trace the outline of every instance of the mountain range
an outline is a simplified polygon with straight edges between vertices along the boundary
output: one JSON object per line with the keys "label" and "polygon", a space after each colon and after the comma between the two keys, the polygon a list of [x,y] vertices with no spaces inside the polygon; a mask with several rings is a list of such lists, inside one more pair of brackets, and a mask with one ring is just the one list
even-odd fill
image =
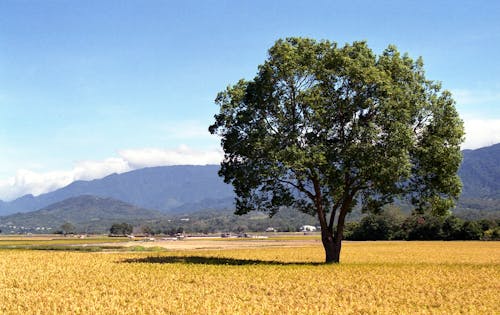
{"label": "mountain range", "polygon": [[458,173],[463,183],[463,186],[461,198],[470,199],[500,199],[500,144],[496,144],[488,147],[485,147],[474,150],[462,150],[463,159]]}
{"label": "mountain range", "polygon": [[205,166],[170,166],[146,168],[120,174],[113,174],[100,179],[88,181],[76,181],[66,187],[38,196],[26,195],[10,202],[0,202],[0,215],[6,215],[19,212],[28,212],[38,210],[68,198],[84,195],[92,195],[100,197],[107,197],[123,201],[142,208],[153,209],[168,213],[174,213],[180,211],[193,211],[205,209],[227,207],[232,206],[233,198],[232,186],[224,183],[217,173],[219,168],[218,164]]}
{"label": "mountain range", "polygon": [[[78,181],[58,190],[37,196],[27,195],[10,202],[0,202],[0,223],[10,221],[25,224],[39,222],[52,226],[68,221],[87,226],[95,225],[99,220],[103,225],[127,219],[134,222],[147,219],[157,219],[167,214],[189,213],[202,210],[216,210],[232,208],[234,195],[232,187],[224,182],[217,174],[219,165],[193,166],[186,165],[145,168],[121,174],[113,174],[100,179],[89,181]],[[477,212],[500,211],[500,143],[492,146],[473,150],[464,150],[462,163],[459,172],[463,185],[463,192],[455,211]]]}
{"label": "mountain range", "polygon": [[149,210],[132,205],[125,202],[107,197],[99,197],[88,195],[76,196],[57,202],[37,211],[13,214],[8,216],[0,217],[0,227],[2,226],[22,232],[33,232],[37,228],[53,232],[65,223],[70,223],[74,226],[89,233],[102,232],[108,230],[113,223],[122,222],[128,222],[134,224],[143,224],[152,221],[164,218],[164,214],[156,210]]}

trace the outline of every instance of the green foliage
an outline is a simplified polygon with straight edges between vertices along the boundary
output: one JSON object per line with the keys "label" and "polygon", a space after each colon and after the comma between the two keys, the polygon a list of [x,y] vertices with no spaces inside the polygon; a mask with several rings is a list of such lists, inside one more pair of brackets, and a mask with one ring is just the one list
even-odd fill
{"label": "green foliage", "polygon": [[264,232],[268,227],[272,227],[282,232],[297,232],[302,225],[310,225],[317,226],[318,222],[316,218],[310,216],[291,209],[283,209],[274,216],[270,217],[264,213],[253,213],[240,216],[234,215],[233,210],[202,211],[189,214],[189,221],[182,221],[183,215],[169,217],[169,219],[151,223],[151,228],[158,234],[174,235],[178,233],[199,234],[230,232],[250,231],[253,232]]}
{"label": "green foliage", "polygon": [[150,252],[158,252],[166,250],[162,247],[155,246],[153,247],[135,246],[131,247],[126,249],[135,252],[143,252],[145,251]]}
{"label": "green foliage", "polygon": [[351,222],[346,225],[346,239],[353,240],[396,240],[400,239],[405,240],[477,240],[481,239],[488,240],[493,240],[498,239],[498,223],[492,220],[470,221],[465,221],[452,215],[444,217],[440,217],[427,214],[421,214],[415,213],[409,216],[404,219],[400,216],[395,216],[389,213],[383,213],[381,214],[369,214],[363,218],[360,222]]}
{"label": "green foliage", "polygon": [[403,220],[401,216],[385,211],[379,214],[370,214],[362,218],[358,224],[350,227],[352,232],[348,235],[345,237],[352,240],[389,240],[401,238],[400,231],[400,226]]}
{"label": "green foliage", "polygon": [[472,221],[465,221],[461,229],[461,238],[459,239],[468,240],[478,240],[481,238],[482,234],[481,226],[476,222]]}
{"label": "green foliage", "polygon": [[[419,212],[443,214],[453,205],[460,192],[460,182],[456,173],[461,160],[460,147],[463,136],[463,127],[449,92],[441,90],[440,85],[425,79],[422,59],[414,61],[407,55],[401,55],[394,46],[390,46],[378,57],[363,41],[339,47],[336,43],[303,38],[289,38],[277,41],[269,51],[269,57],[259,68],[257,76],[251,81],[242,80],[217,95],[216,102],[221,109],[209,131],[219,135],[225,154],[219,174],[234,187],[236,195],[236,213],[243,214],[254,210],[267,211],[272,215],[278,212],[282,206],[289,206],[318,217],[323,233],[323,244],[334,239],[340,245],[346,216],[359,201],[365,211],[379,212],[383,205],[391,202],[394,196],[409,197]],[[335,217],[338,225],[333,235]]]}
{"label": "green foliage", "polygon": [[154,235],[155,233],[154,229],[149,225],[144,225],[142,226],[141,227],[142,233],[144,233],[146,235]]}
{"label": "green foliage", "polygon": [[60,228],[62,232],[62,234],[67,235],[65,234],[70,234],[74,233],[76,228],[75,227],[72,223],[66,222],[60,226]]}
{"label": "green foliage", "polygon": [[123,236],[132,234],[133,228],[134,227],[130,224],[125,222],[121,223],[115,223],[111,226],[110,230],[110,234],[116,236]]}
{"label": "green foliage", "polygon": [[460,239],[461,235],[461,231],[463,224],[463,220],[459,219],[458,217],[452,216],[448,216],[443,220],[441,230],[441,238],[445,240],[449,240]]}
{"label": "green foliage", "polygon": [[410,240],[437,240],[441,238],[441,228],[442,222],[441,218],[432,215],[426,214],[422,215],[416,214],[407,218],[404,223],[402,227],[406,234],[405,239]]}
{"label": "green foliage", "polygon": [[496,241],[500,240],[500,227],[498,226],[495,227],[484,231],[482,238],[484,240],[491,240]]}

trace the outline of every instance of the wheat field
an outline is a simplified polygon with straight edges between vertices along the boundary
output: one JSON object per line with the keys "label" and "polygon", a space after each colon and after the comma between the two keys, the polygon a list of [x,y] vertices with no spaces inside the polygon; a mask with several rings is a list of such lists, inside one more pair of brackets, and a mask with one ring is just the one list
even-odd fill
{"label": "wheat field", "polygon": [[0,250],[0,314],[500,314],[500,242],[345,242],[340,265],[322,265],[323,251],[321,246],[244,248],[240,249],[184,250],[140,253],[122,252],[87,252],[18,250]]}

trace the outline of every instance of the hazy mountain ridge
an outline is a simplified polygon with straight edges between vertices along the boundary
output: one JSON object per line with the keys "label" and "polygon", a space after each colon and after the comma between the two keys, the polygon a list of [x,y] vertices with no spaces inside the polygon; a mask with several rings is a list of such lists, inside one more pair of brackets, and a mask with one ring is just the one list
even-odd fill
{"label": "hazy mountain ridge", "polygon": [[490,146],[474,150],[462,150],[463,158],[459,173],[463,183],[462,198],[485,199],[500,199],[500,144]]}
{"label": "hazy mountain ridge", "polygon": [[[0,215],[5,215],[17,212],[28,212],[37,210],[66,199],[83,195],[91,195],[116,199],[142,208],[159,210],[168,213],[184,213],[202,210],[232,208],[234,195],[231,186],[227,184],[217,175],[219,165],[207,165],[205,166],[169,166],[146,168],[120,174],[113,174],[100,179],[88,181],[77,181],[65,187],[52,192],[35,197],[31,195],[26,195],[11,202],[0,202]],[[463,184],[463,192],[458,207],[462,209],[497,210],[500,206],[500,143],[492,146],[473,150],[463,150],[463,161],[459,171]]]}
{"label": "hazy mountain ridge", "polygon": [[0,217],[0,226],[9,229],[14,225],[17,232],[33,232],[36,228],[54,232],[57,229],[63,224],[68,222],[76,226],[80,230],[87,229],[87,232],[104,231],[112,224],[118,222],[130,222],[138,224],[152,220],[156,220],[164,218],[164,214],[156,210],[151,210],[138,207],[119,200],[88,195],[84,195],[76,197],[72,197],[56,203],[42,209],[33,212],[21,213]]}
{"label": "hazy mountain ridge", "polygon": [[10,202],[4,202],[0,204],[0,215],[4,215],[19,212],[28,212],[37,210],[65,199],[82,195],[90,195],[114,198],[140,207],[168,212],[174,211],[178,208],[185,210],[187,204],[191,205],[193,211],[209,207],[213,204],[219,206],[223,205],[226,207],[231,206],[233,194],[231,186],[224,183],[222,179],[217,175],[219,165],[208,165],[206,166],[170,166],[146,168],[120,174],[113,174],[100,179],[88,181],[76,181],[67,186],[52,192],[35,197],[31,195],[26,195]]}

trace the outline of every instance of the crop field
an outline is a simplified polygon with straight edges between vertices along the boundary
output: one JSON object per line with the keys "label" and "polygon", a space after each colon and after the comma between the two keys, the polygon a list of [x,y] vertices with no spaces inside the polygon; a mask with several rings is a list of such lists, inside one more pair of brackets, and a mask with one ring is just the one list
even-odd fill
{"label": "crop field", "polygon": [[114,243],[122,242],[127,239],[124,237],[111,238],[107,237],[103,237],[83,238],[84,239],[69,237],[51,237],[47,236],[23,237],[0,237],[0,248],[11,246],[15,247],[25,245],[29,246],[46,245],[64,245],[69,244],[73,245],[82,244],[88,245],[91,244]]}
{"label": "crop field", "polygon": [[500,242],[344,242],[340,265],[322,265],[323,249],[316,239],[295,241],[286,239],[272,243],[255,243],[254,247],[230,248],[217,247],[198,249],[187,241],[187,248],[169,248],[168,242],[160,243],[166,250],[154,252],[87,252],[15,249],[0,249],[0,314],[500,314]]}

